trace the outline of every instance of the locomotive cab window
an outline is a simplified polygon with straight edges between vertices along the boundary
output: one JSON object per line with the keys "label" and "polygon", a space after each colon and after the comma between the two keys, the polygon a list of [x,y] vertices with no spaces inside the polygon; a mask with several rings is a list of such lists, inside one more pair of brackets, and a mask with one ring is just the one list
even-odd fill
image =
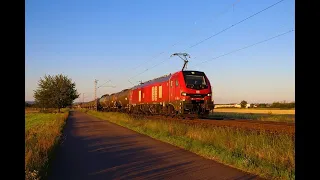
{"label": "locomotive cab window", "polygon": [[186,75],[185,80],[186,78],[186,84],[201,85],[206,85],[206,82],[204,76],[192,75]]}
{"label": "locomotive cab window", "polygon": [[203,72],[199,72],[195,71],[196,72],[185,71],[184,73],[184,77],[185,83],[188,88],[197,89],[203,89],[208,87],[207,84],[204,73]]}
{"label": "locomotive cab window", "polygon": [[179,84],[177,79],[176,82],[176,86],[180,85]]}

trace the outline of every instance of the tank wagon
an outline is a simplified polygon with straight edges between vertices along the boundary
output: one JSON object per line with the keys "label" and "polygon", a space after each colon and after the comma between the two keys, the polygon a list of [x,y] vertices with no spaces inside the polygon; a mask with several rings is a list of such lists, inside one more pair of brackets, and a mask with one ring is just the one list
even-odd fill
{"label": "tank wagon", "polygon": [[[117,93],[111,94],[106,94],[97,100],[97,110],[102,111],[118,111],[136,114],[157,115],[166,115],[173,116],[177,115],[182,116],[194,115],[204,117],[208,115],[214,108],[214,102],[212,98],[212,88],[210,82],[205,73],[200,71],[183,70],[154,79],[140,84],[129,89],[125,89]],[[93,108],[95,100],[81,105],[82,108]]]}
{"label": "tank wagon", "polygon": [[[99,100],[94,101],[96,100],[93,100],[85,103],[83,103],[79,106],[82,108],[91,109],[98,109],[96,108],[97,104],[98,104],[98,107],[101,105],[98,103],[96,102]],[[98,108],[99,109],[101,108]]]}
{"label": "tank wagon", "polygon": [[107,94],[103,95],[99,100],[98,98],[98,109],[100,109],[102,111],[115,111],[128,112],[129,102],[128,96],[130,89],[125,89],[120,92],[111,94],[112,95]]}

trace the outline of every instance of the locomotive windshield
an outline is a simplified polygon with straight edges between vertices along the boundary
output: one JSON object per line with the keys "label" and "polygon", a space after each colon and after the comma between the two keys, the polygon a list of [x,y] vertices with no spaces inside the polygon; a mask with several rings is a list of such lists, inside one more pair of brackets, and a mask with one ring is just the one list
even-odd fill
{"label": "locomotive windshield", "polygon": [[194,75],[187,75],[186,74],[185,79],[186,84],[201,85],[206,85],[206,82],[204,76]]}
{"label": "locomotive windshield", "polygon": [[183,72],[185,81],[187,88],[196,89],[204,89],[208,87],[207,84],[205,76],[203,72],[193,71],[185,71]]}

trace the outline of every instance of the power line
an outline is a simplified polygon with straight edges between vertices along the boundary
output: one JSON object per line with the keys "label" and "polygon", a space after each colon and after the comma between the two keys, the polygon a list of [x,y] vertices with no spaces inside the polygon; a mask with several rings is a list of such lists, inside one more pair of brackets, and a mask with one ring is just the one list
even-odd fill
{"label": "power line", "polygon": [[[162,51],[162,52],[153,57],[150,61],[148,58],[148,60],[144,62],[133,68],[131,69],[134,70],[138,68],[142,65],[153,60],[154,59],[158,58],[159,56],[165,52],[166,51]],[[174,44],[173,44],[172,47],[176,45]]]}
{"label": "power line", "polygon": [[[255,16],[268,9],[278,4],[283,1],[285,0],[281,0],[277,2],[258,12],[238,22],[230,26],[215,34],[210,36],[207,38],[195,44],[190,46],[189,48],[192,48],[212,38],[213,37],[218,35],[239,24],[240,24],[245,21]],[[185,50],[187,50],[186,48]]]}
{"label": "power line", "polygon": [[[234,8],[234,5],[238,3],[241,0],[235,0],[232,4],[227,6],[227,8],[217,15],[217,19],[219,17],[228,11],[231,7]],[[142,65],[144,65],[144,64],[153,60],[157,58],[162,54],[166,52],[164,51],[162,51],[162,52],[158,54],[153,58],[150,61],[149,59],[146,61],[142,63],[134,68],[132,68],[132,70],[136,69]],[[176,45],[180,43],[181,43],[182,40],[179,41],[170,46],[170,49]],[[141,73],[141,74],[147,71],[146,69],[145,71]],[[130,80],[129,82],[132,84],[132,83]]]}
{"label": "power line", "polygon": [[104,85],[111,81],[112,80],[109,80],[102,84],[98,86],[98,81],[100,80],[95,79],[94,84],[94,97],[95,101],[97,98],[97,94],[99,94],[99,92],[97,92],[99,88],[104,87],[112,87],[113,88],[117,86],[109,85],[110,86]]}
{"label": "power line", "polygon": [[287,34],[294,31],[295,30],[290,30],[284,33],[280,34],[279,34],[270,38],[266,39],[250,45],[244,47],[239,49],[235,50],[232,51],[221,55],[205,61],[199,63],[195,65],[194,66],[194,67],[209,61],[211,61],[215,59],[217,59],[230,54],[243,50],[256,45],[266,42],[279,37]]}
{"label": "power line", "polygon": [[106,84],[112,80],[109,80],[107,81],[103,84],[97,87],[97,89],[101,87],[102,87],[102,85]]}
{"label": "power line", "polygon": [[[192,48],[210,39],[215,36],[216,36],[241,23],[259,14],[264,11],[265,11],[270,8],[278,4],[283,1],[285,0],[281,0],[277,2],[259,11],[260,12],[255,13],[248,17],[230,26],[215,34],[210,36],[207,38],[193,45],[192,45],[188,48],[187,48],[183,51],[181,52],[183,52],[188,49]],[[128,79],[136,78],[134,77],[136,77],[157,66],[161,64],[171,58],[167,58],[169,59],[166,59],[155,65],[149,68],[148,68],[142,72]]]}
{"label": "power line", "polygon": [[[88,97],[84,95],[86,94],[90,94],[92,92],[88,93],[82,93],[82,103],[84,103],[84,99]],[[81,99],[81,97],[78,98]]]}

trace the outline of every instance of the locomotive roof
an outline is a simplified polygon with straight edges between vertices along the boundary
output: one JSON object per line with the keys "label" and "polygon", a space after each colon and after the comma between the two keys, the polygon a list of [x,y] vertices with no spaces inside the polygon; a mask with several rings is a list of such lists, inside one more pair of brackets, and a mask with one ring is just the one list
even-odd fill
{"label": "locomotive roof", "polygon": [[155,79],[144,82],[141,84],[133,87],[132,89],[140,88],[151,84],[156,83],[163,82],[169,80],[172,74],[168,74],[170,75],[166,75],[156,78]]}

